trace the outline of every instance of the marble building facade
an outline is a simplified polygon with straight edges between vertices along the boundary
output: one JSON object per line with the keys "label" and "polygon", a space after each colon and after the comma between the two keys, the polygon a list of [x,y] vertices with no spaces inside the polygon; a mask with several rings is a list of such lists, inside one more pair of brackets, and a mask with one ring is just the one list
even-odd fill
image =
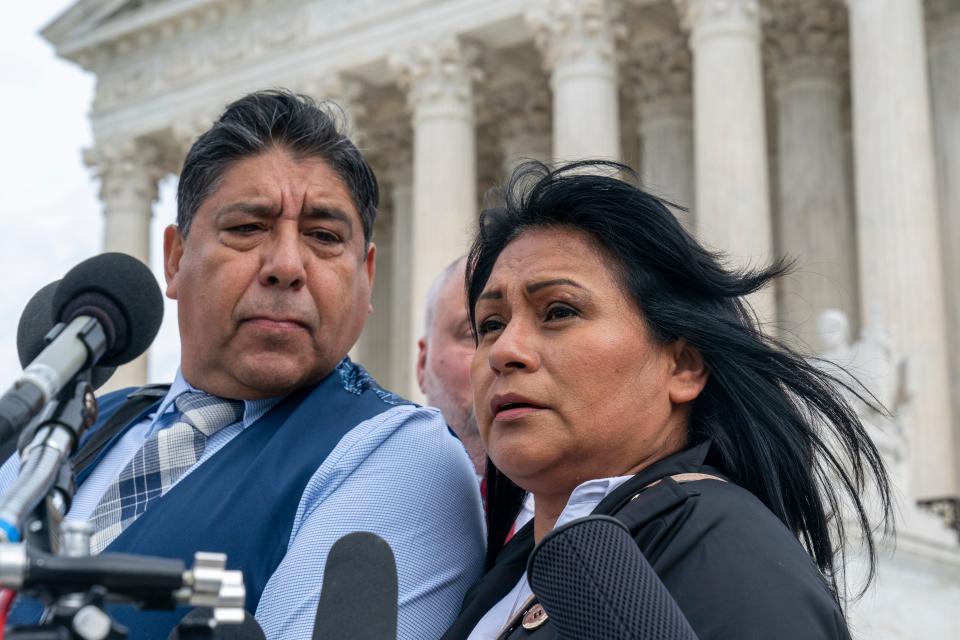
{"label": "marble building facade", "polygon": [[[905,522],[894,553],[881,569],[879,586],[852,610],[855,625],[866,638],[960,638],[960,550],[943,520],[913,508],[915,498],[933,499],[943,514],[957,508],[960,426],[960,0],[97,0],[79,0],[42,32],[59,54],[97,75],[97,92],[90,114],[95,140],[85,159],[100,182],[105,219],[104,248],[148,259],[150,221],[160,179],[177,172],[188,147],[230,100],[262,87],[286,87],[340,103],[382,183],[382,207],[374,233],[380,255],[373,314],[355,354],[386,386],[419,398],[412,369],[427,289],[436,273],[465,250],[486,192],[523,157],[552,161],[594,157],[622,160],[638,169],[647,188],[685,208],[680,219],[706,244],[726,252],[735,266],[758,265],[784,254],[798,258],[796,271],[773,290],[756,293],[751,303],[772,332],[813,355],[865,344],[882,333],[888,360],[906,391],[893,418],[902,440]],[[845,319],[843,339],[824,333],[823,312]],[[145,379],[144,361],[122,372],[132,384]]]}

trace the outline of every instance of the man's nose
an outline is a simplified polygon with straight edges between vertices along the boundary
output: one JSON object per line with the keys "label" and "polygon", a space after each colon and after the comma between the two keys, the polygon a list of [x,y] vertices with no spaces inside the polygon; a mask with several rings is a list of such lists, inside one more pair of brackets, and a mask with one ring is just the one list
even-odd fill
{"label": "man's nose", "polygon": [[298,289],[305,284],[306,276],[305,260],[306,256],[303,250],[299,229],[295,226],[279,224],[274,228],[271,239],[263,248],[262,263],[260,274],[260,281],[262,285],[270,287],[278,287],[284,289]]}

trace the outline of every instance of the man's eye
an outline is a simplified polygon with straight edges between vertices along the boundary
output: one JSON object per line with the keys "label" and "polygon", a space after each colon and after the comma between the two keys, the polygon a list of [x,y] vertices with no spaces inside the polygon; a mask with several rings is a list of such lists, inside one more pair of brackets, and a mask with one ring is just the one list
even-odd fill
{"label": "man's eye", "polygon": [[254,223],[235,225],[226,229],[227,232],[243,235],[248,235],[256,232],[262,229],[262,225]]}
{"label": "man's eye", "polygon": [[321,229],[307,231],[307,235],[316,240],[323,243],[340,243],[340,237],[336,234],[327,230]]}

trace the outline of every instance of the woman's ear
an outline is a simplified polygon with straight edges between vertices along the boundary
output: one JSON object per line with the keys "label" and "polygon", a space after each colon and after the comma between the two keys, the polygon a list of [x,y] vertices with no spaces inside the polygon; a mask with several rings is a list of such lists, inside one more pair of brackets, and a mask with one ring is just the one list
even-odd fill
{"label": "woman's ear", "polygon": [[684,339],[679,339],[669,346],[673,362],[673,368],[668,389],[670,401],[676,404],[682,404],[695,400],[702,391],[706,384],[709,374],[702,356],[698,350],[687,343]]}

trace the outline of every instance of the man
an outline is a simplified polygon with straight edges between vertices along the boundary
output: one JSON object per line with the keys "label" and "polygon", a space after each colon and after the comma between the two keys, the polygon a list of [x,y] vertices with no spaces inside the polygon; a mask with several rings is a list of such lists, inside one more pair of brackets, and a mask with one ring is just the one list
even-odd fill
{"label": "man", "polygon": [[432,284],[428,292],[425,319],[425,332],[418,342],[417,381],[429,404],[439,409],[450,427],[462,442],[472,461],[477,475],[483,475],[485,464],[485,450],[472,412],[473,398],[470,380],[470,364],[476,347],[469,323],[464,285],[466,258],[462,257],[449,264]]}
{"label": "man", "polygon": [[[470,377],[470,366],[476,347],[469,323],[465,286],[466,257],[461,257],[448,265],[432,284],[428,292],[425,319],[425,334],[418,342],[417,378],[420,389],[425,394],[428,404],[439,409],[450,427],[459,438],[473,463],[475,472],[481,481],[481,491],[485,496],[486,448],[480,436],[473,408],[473,395]],[[527,493],[513,529],[518,529],[532,519],[534,514],[534,497]]]}
{"label": "man", "polygon": [[[284,92],[259,92],[238,100],[195,143],[185,159],[178,191],[178,221],[164,233],[164,262],[168,296],[178,301],[182,361],[175,380],[161,400],[126,423],[89,473],[83,473],[69,518],[89,520],[94,526],[93,551],[119,551],[191,559],[196,550],[227,552],[230,567],[244,570],[248,609],[254,611],[268,638],[311,638],[327,552],[340,537],[352,531],[372,531],[387,540],[397,558],[400,638],[439,638],[483,566],[482,515],[470,462],[435,411],[415,407],[378,387],[365,371],[344,357],[361,332],[369,308],[377,253],[371,238],[378,197],[376,179],[365,160],[329,115],[307,99]],[[184,612],[161,613],[113,610],[136,638],[165,638]],[[136,398],[118,392],[102,397],[100,426]]]}

